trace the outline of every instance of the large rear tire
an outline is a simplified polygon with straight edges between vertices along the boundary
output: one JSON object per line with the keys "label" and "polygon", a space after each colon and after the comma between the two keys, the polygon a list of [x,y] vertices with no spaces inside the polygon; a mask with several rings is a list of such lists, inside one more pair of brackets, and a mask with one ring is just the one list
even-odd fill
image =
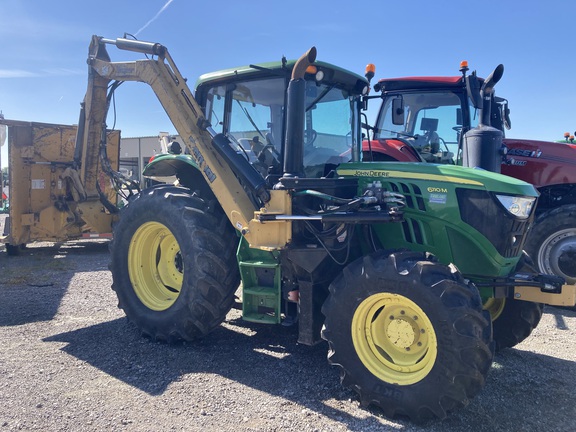
{"label": "large rear tire", "polygon": [[417,423],[434,417],[444,418],[448,412],[465,405],[482,389],[493,358],[491,347],[491,322],[483,316],[480,296],[477,289],[465,281],[454,267],[440,264],[427,255],[414,252],[403,252],[389,255],[379,251],[349,264],[330,286],[330,294],[322,309],[326,318],[322,336],[329,344],[328,360],[332,364],[340,367],[342,384],[355,390],[359,394],[362,405],[375,404],[388,416],[405,415]]}
{"label": "large rear tire", "polygon": [[113,286],[119,300],[119,307],[124,310],[128,318],[146,335],[154,339],[166,341],[191,340],[204,336],[217,327],[224,319],[234,302],[234,294],[239,284],[239,272],[235,257],[238,238],[219,205],[215,201],[211,204],[191,194],[188,189],[167,185],[161,185],[143,191],[122,209],[119,221],[114,227],[113,240],[110,245]]}
{"label": "large rear tire", "polygon": [[542,273],[555,275],[563,277],[568,284],[576,284],[576,204],[560,206],[538,216],[530,233],[525,247],[527,252],[534,260],[538,268]]}

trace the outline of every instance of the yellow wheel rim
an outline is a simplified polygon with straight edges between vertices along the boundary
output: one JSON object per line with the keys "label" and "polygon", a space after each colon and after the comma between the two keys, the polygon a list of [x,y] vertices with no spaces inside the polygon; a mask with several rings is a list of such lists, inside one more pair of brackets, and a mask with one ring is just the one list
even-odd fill
{"label": "yellow wheel rim", "polygon": [[484,302],[483,309],[489,311],[492,321],[495,321],[502,313],[504,309],[506,303],[506,299],[502,298],[490,298]]}
{"label": "yellow wheel rim", "polygon": [[407,298],[400,295],[389,293],[380,293],[371,296],[364,300],[355,311],[352,323],[352,338],[355,349],[364,366],[375,376],[381,380],[389,383],[401,385],[409,385],[418,382],[428,375],[434,365],[437,355],[437,338],[431,322],[422,309],[415,303]]}
{"label": "yellow wheel rim", "polygon": [[128,271],[135,293],[145,306],[156,311],[164,311],[174,304],[182,288],[183,274],[183,264],[179,245],[171,231],[163,224],[156,222],[148,222],[139,227],[132,238],[128,255]]}

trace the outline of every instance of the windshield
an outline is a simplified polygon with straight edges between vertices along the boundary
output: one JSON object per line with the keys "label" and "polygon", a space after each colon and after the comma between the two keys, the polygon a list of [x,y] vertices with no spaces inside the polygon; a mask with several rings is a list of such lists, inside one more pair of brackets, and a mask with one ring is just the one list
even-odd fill
{"label": "windshield", "polygon": [[[422,154],[425,160],[440,162],[437,158],[443,158],[441,162],[454,163],[458,150],[458,146],[464,123],[463,118],[461,97],[457,94],[449,91],[439,91],[437,92],[412,92],[399,95],[389,95],[384,101],[377,121],[375,138],[385,139],[396,138],[405,139]],[[398,97],[402,98],[404,109],[404,123],[400,125],[394,125],[392,119],[392,101]],[[478,123],[478,118],[473,107],[470,105],[471,121],[470,127],[475,127]]]}
{"label": "windshield", "polygon": [[357,144],[356,131],[357,119],[354,108],[354,98],[346,91],[329,84],[318,84],[313,81],[307,81],[306,90],[306,102],[304,156],[304,164],[307,177],[320,177],[325,175],[338,164],[350,161],[352,156],[352,148]]}
{"label": "windshield", "polygon": [[[206,97],[205,114],[216,132],[227,134],[240,147],[239,149],[257,168],[263,175],[273,172],[280,173],[283,162],[283,153],[285,121],[285,101],[288,81],[284,76],[270,78],[242,81],[215,86],[209,89]],[[331,83],[318,83],[312,79],[306,82],[304,146],[304,163],[306,176],[313,177],[324,176],[340,163],[349,161],[352,157],[351,147],[358,147],[360,134],[358,117],[355,111],[355,96]]]}

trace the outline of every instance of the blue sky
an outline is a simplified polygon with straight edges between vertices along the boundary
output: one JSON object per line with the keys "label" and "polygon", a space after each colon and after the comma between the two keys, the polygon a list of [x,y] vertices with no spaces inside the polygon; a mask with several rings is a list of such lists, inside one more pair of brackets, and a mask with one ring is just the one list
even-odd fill
{"label": "blue sky", "polygon": [[[318,59],[330,62],[362,74],[367,63],[376,63],[376,78],[418,75],[457,75],[460,60],[467,59],[472,70],[485,77],[501,62],[505,67],[504,75],[495,92],[510,100],[512,127],[508,137],[559,140],[565,131],[576,131],[575,101],[576,91],[573,19],[576,14],[576,2],[563,0],[525,1],[488,0],[483,2],[443,0],[411,1],[367,0],[359,2],[332,0],[282,2],[271,0],[222,1],[172,0],[101,0],[94,2],[71,0],[0,0],[0,38],[2,49],[0,64],[0,109],[7,119],[67,124],[77,124],[80,104],[86,90],[88,45],[93,34],[111,38],[122,37],[125,32],[138,35],[138,39],[162,43],[167,46],[182,73],[192,85],[202,73],[246,64],[298,57],[314,44],[318,50]],[[117,126],[124,137],[156,135],[159,131],[176,132],[151,91],[145,84],[126,83],[117,90]],[[126,53],[109,47],[112,60],[129,60]],[[7,162],[6,145],[2,149],[2,166]]]}

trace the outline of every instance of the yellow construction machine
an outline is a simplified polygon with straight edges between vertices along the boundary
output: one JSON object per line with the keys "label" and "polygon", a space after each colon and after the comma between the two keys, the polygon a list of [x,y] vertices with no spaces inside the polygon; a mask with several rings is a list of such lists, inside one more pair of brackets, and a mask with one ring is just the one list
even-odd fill
{"label": "yellow construction machine", "polygon": [[[104,210],[99,200],[101,195],[106,197],[111,202],[116,202],[117,194],[108,177],[104,175],[97,157],[91,160],[87,159],[90,155],[78,154],[76,145],[77,127],[73,126],[0,119],[0,124],[7,126],[8,132],[9,195],[10,199],[9,213],[0,242],[6,244],[7,254],[16,255],[29,243],[40,241],[57,242],[85,238],[104,237],[111,237],[114,213]],[[107,131],[109,163],[114,170],[118,170],[120,131]],[[79,166],[91,167],[87,170],[79,170]]]}

